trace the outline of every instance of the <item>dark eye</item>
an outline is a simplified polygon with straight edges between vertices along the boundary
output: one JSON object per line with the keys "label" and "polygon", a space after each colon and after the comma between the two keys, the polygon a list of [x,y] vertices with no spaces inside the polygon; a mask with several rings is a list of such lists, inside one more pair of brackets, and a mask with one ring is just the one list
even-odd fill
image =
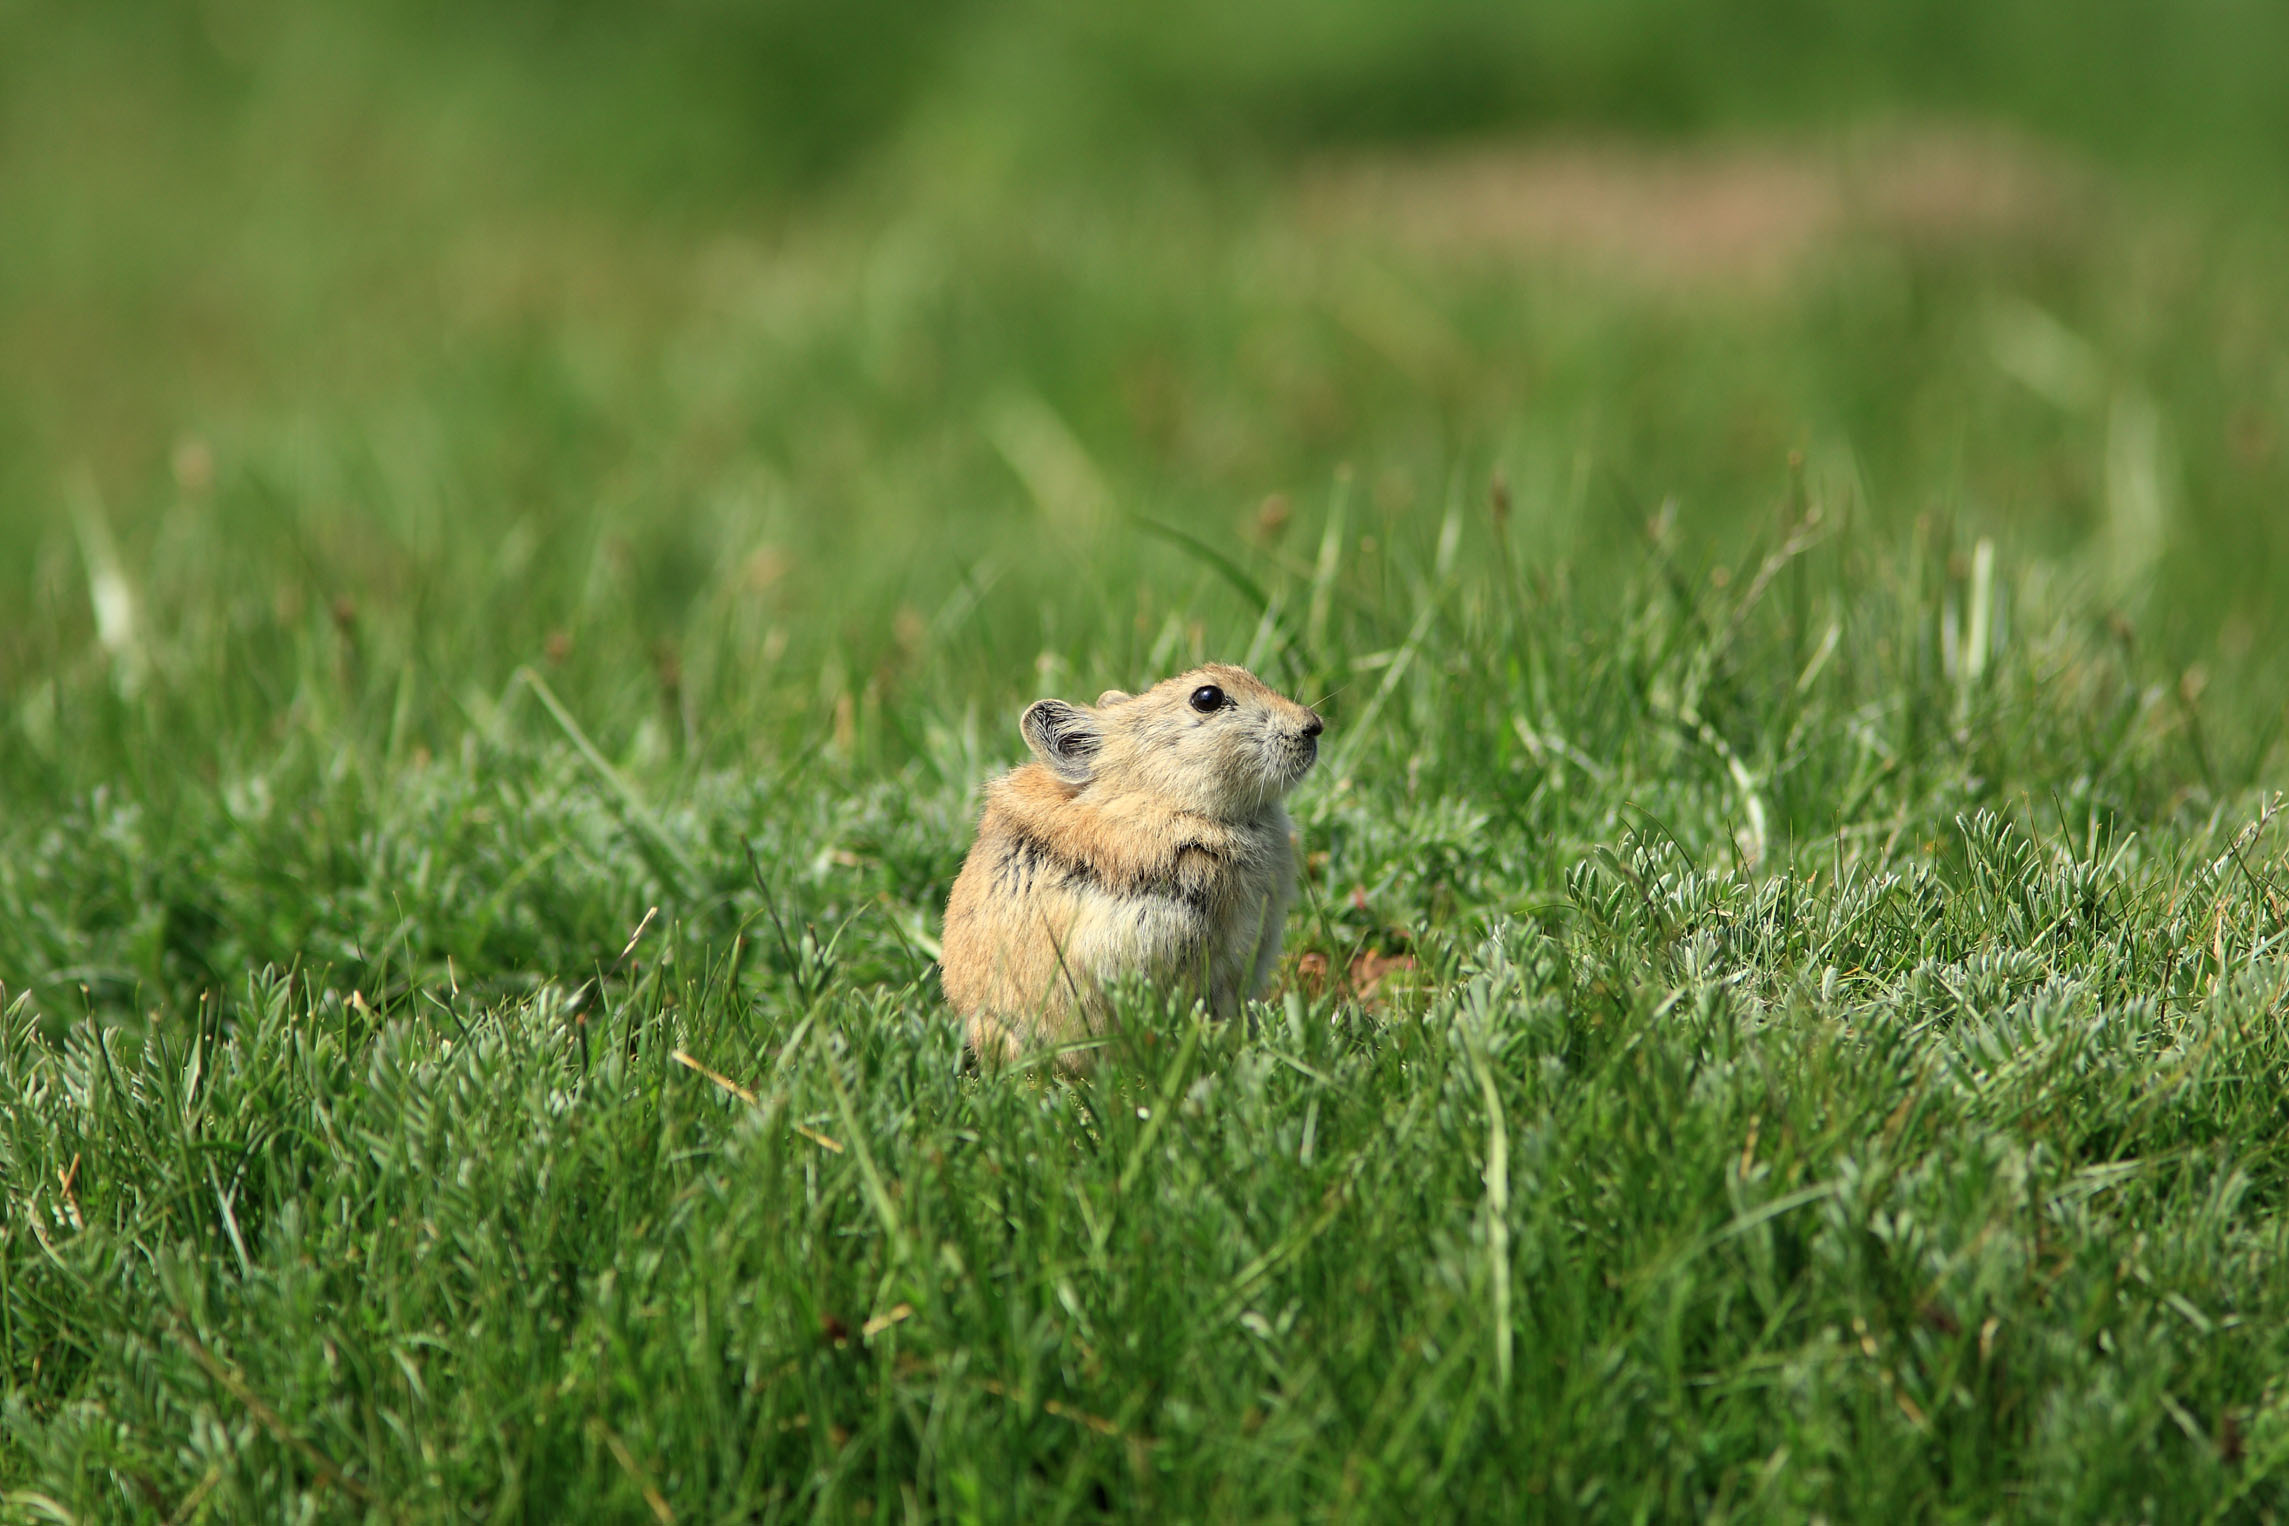
{"label": "dark eye", "polygon": [[1225,693],[1218,687],[1211,685],[1196,689],[1190,697],[1190,705],[1196,711],[1204,714],[1212,712],[1222,707],[1226,702]]}

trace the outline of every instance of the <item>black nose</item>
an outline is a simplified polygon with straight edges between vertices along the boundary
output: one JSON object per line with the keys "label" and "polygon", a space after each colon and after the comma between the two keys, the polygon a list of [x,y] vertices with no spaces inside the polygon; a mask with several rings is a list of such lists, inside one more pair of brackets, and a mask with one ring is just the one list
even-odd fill
{"label": "black nose", "polygon": [[1314,712],[1301,733],[1307,738],[1315,738],[1322,734],[1324,727],[1324,721]]}

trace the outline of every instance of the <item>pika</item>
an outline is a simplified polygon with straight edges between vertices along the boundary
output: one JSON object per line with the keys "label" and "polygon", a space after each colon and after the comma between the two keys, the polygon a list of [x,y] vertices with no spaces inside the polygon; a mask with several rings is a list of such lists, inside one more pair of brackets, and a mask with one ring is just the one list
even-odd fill
{"label": "pika", "polygon": [[[977,836],[950,894],[942,937],[944,989],[980,1059],[1007,1060],[1102,1032],[1105,985],[1136,972],[1163,990],[1206,1000],[1214,1016],[1230,1018],[1261,988],[1277,960],[1295,876],[1291,823],[1281,801],[1315,763],[1323,719],[1239,667],[1211,663],[1134,694],[1107,690],[1092,707],[1042,699],[1024,711],[1019,729],[1036,759],[990,782]],[[1080,1068],[1071,1051],[1060,1062]]]}

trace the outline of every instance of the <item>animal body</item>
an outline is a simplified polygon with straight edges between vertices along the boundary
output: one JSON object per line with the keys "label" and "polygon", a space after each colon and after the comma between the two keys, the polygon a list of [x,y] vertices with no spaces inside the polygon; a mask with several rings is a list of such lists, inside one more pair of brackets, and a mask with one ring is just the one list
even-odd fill
{"label": "animal body", "polygon": [[[1276,963],[1295,876],[1291,824],[1281,802],[1315,762],[1322,718],[1239,667],[1211,663],[1134,694],[1108,690],[1093,707],[1042,699],[1024,711],[1020,729],[1036,760],[990,782],[978,834],[950,895],[942,937],[944,990],[981,1059],[1006,1059],[1083,1040],[1104,1028],[1106,986],[1135,973],[1162,989],[1206,1000],[1214,1016],[1231,1017],[1261,988]],[[1060,1062],[1078,1069],[1077,1055],[1066,1050]]]}

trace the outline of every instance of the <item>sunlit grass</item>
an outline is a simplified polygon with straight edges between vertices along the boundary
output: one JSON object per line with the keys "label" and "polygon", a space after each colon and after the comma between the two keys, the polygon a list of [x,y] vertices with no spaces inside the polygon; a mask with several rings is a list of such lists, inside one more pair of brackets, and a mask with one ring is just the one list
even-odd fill
{"label": "sunlit grass", "polygon": [[[38,978],[12,1001],[5,1055],[11,1473],[81,1511],[263,1513],[298,1491],[327,1513],[832,1513],[1285,1515],[1329,1512],[2116,1510],[2124,1499],[2255,1507],[2281,1454],[2278,1123],[2281,849],[2250,778],[2211,780],[2190,703],[2142,687],[2118,647],[1991,560],[1856,560],[1813,524],[1723,582],[1652,571],[1610,607],[1503,568],[1488,504],[1461,501],[1378,596],[1344,537],[1325,565],[1245,576],[1268,609],[1170,635],[1164,665],[1252,640],[1294,687],[1335,688],[1333,746],[1298,808],[1312,870],[1285,987],[1245,1031],[1139,1005],[1093,1081],[966,1073],[927,953],[977,777],[1015,750],[1008,727],[917,694],[823,717],[816,751],[753,769],[643,761],[659,705],[638,652],[616,761],[544,679],[520,672],[442,753],[291,717],[261,757],[127,774],[17,819],[5,876],[11,961]],[[1413,959],[1361,1009],[1325,978],[1369,952]],[[73,698],[128,732],[150,711],[95,690]],[[863,727],[910,739],[900,763],[860,762]],[[1333,595],[1309,657],[1317,567]]]}
{"label": "sunlit grass", "polygon": [[[0,1515],[10,1519],[1683,1518],[2265,1518],[2285,1503],[2284,825],[2279,676],[2284,297],[2263,207],[2205,216],[2082,165],[2052,220],[1938,229],[1854,209],[1855,161],[1801,142],[1589,156],[1613,218],[1582,240],[1452,199],[1550,192],[1547,151],[1394,154],[1025,188],[922,149],[811,201],[637,220],[608,194],[455,180],[451,152],[276,182],[190,137],[193,189],[246,192],[172,217],[160,187],[133,218],[33,174],[45,241],[0,253]],[[1323,762],[1294,798],[1307,869],[1278,990],[1223,1028],[1136,998],[1091,1079],[966,1069],[931,958],[982,780],[1017,758],[1023,702],[1146,682],[1206,657],[1246,661],[1330,716]],[[1702,258],[1697,219],[1744,184],[1786,191],[1753,261]]]}

